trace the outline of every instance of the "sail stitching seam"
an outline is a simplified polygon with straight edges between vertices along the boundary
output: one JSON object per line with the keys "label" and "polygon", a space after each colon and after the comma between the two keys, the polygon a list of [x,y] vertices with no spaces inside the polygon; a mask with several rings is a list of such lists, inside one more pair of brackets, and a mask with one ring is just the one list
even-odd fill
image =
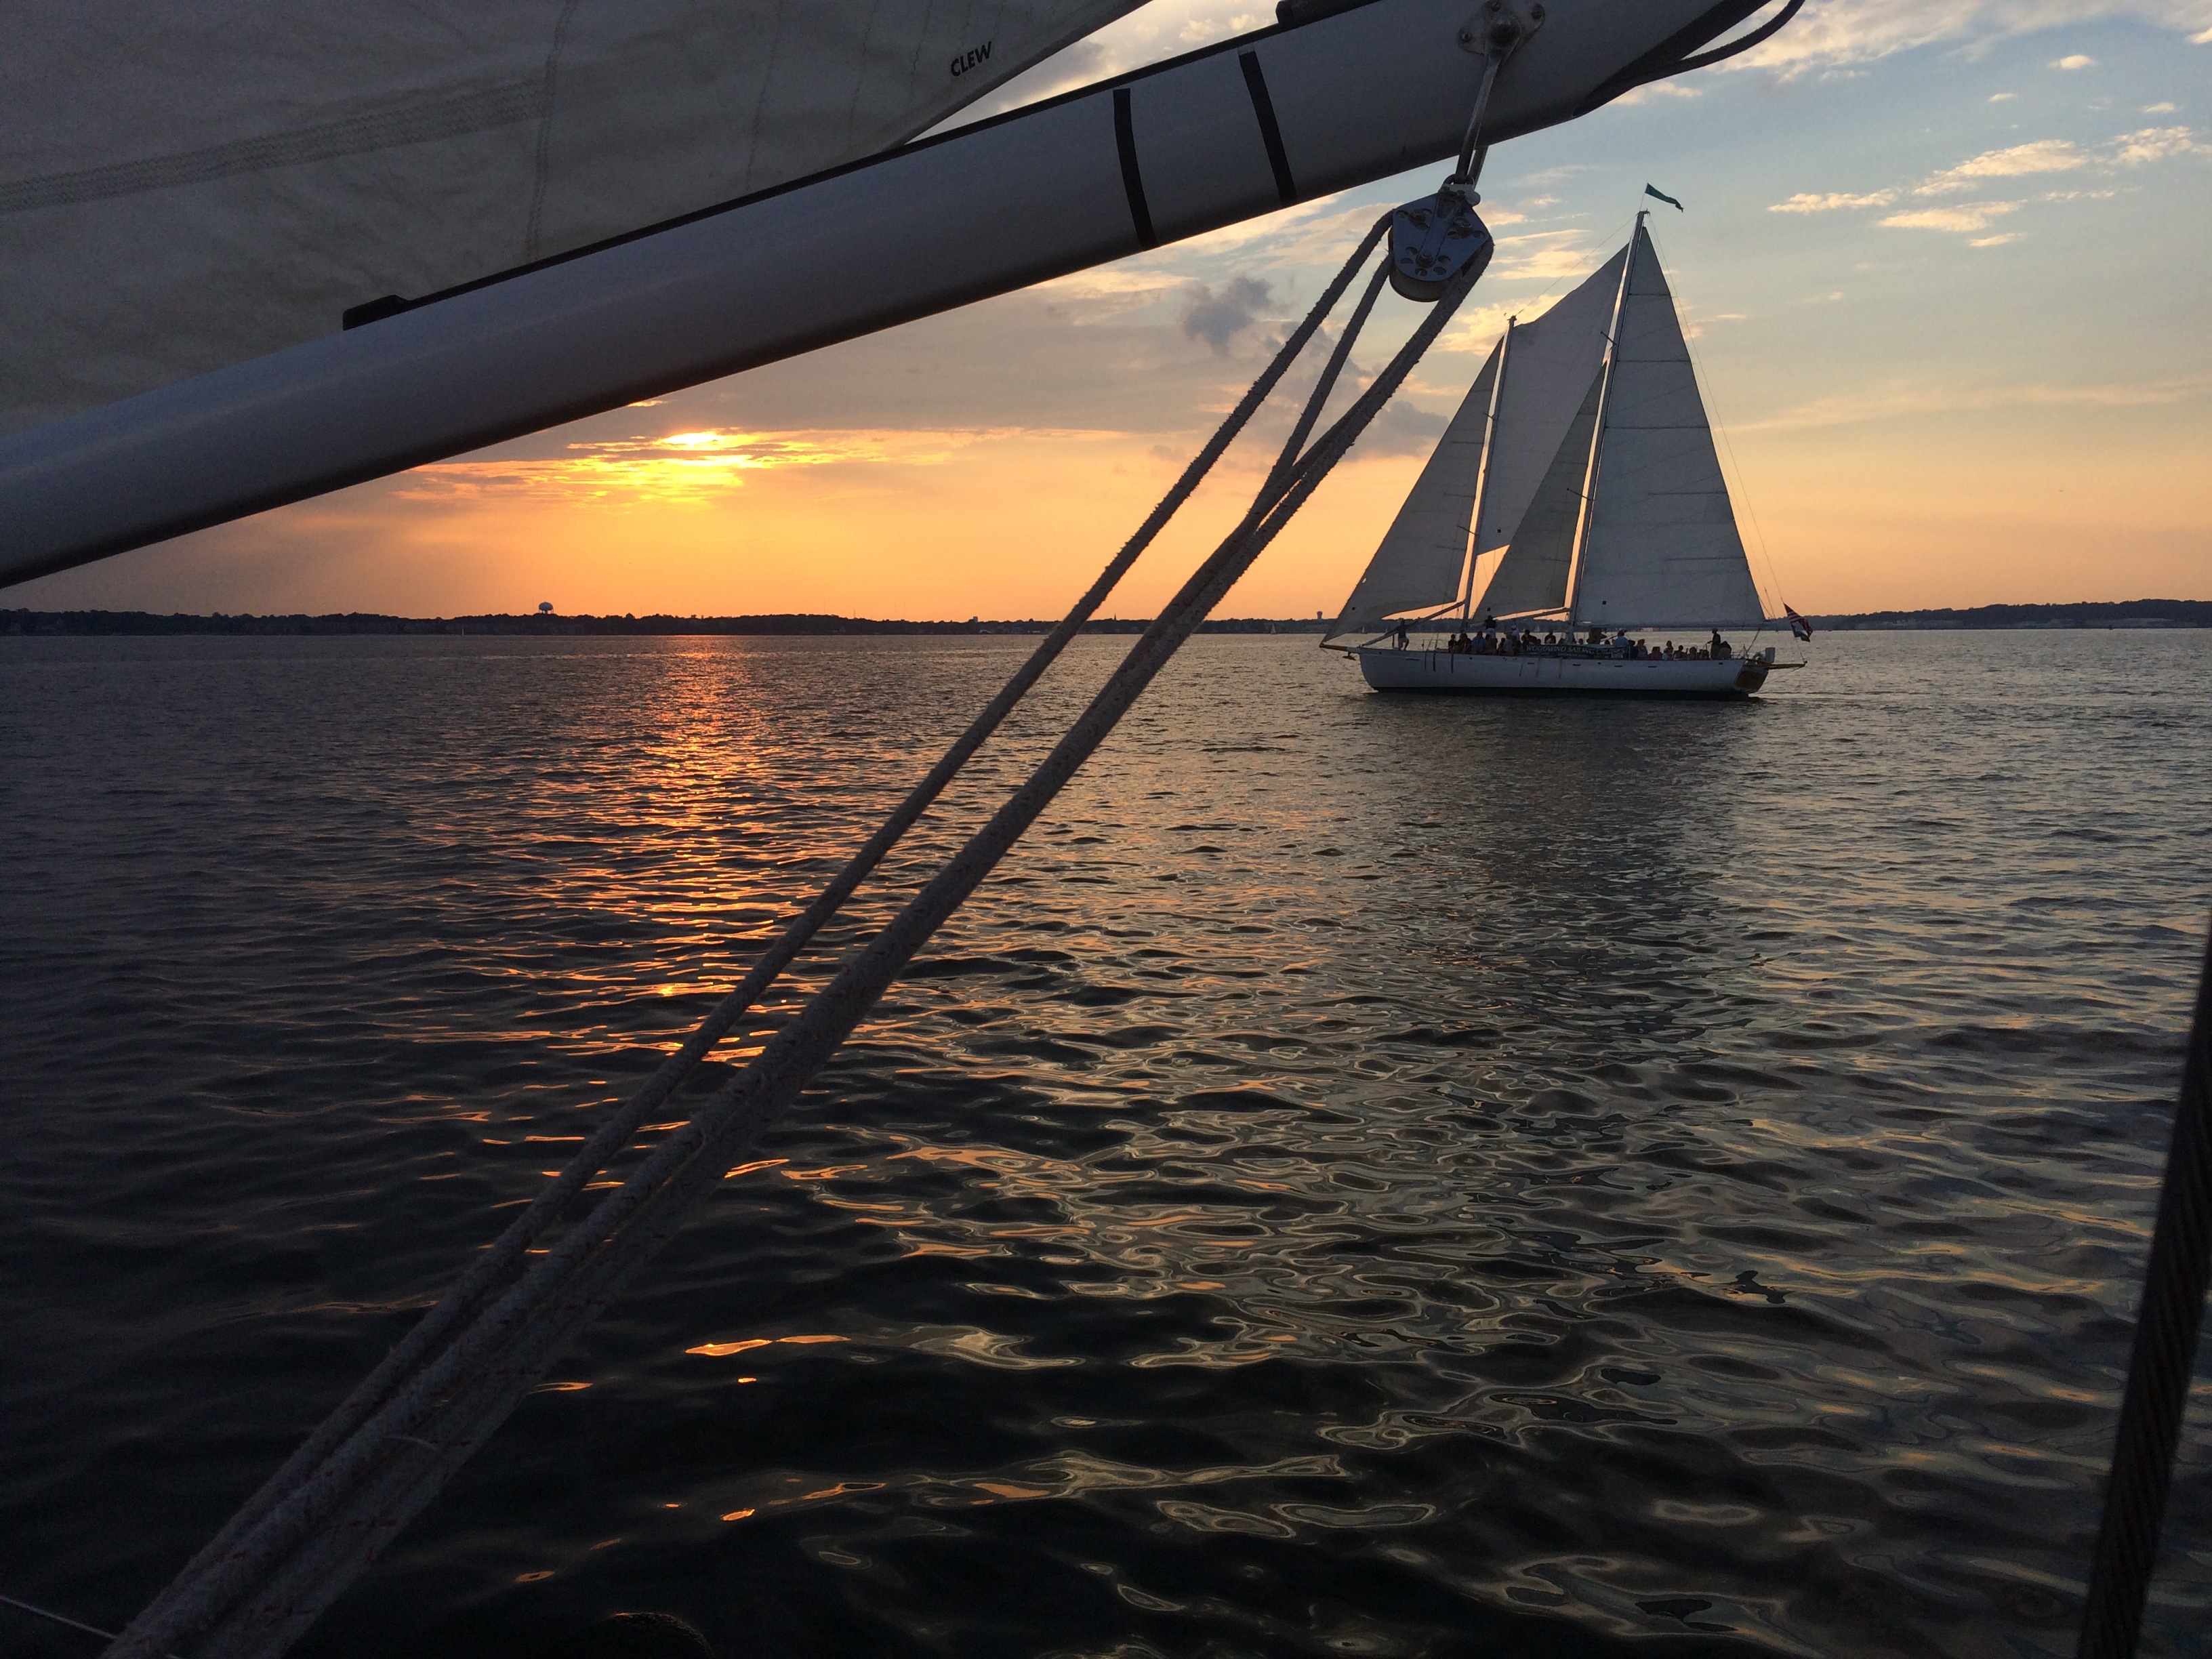
{"label": "sail stitching seam", "polygon": [[0,212],[16,212],[127,195],[489,131],[538,118],[547,108],[544,78],[535,74],[529,78],[459,94],[415,94],[381,110],[294,131],[230,141],[191,151],[0,184]]}

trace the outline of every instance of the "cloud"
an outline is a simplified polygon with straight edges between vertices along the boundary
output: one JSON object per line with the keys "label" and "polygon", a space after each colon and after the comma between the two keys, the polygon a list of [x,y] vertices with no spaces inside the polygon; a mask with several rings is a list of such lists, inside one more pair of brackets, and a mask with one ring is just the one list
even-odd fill
{"label": "cloud", "polygon": [[2122,166],[2135,166],[2189,155],[2212,155],[2212,146],[2197,142],[2191,128],[2183,126],[2144,129],[2114,137],[2111,146],[2112,161]]}
{"label": "cloud", "polygon": [[1617,106],[1630,106],[1658,99],[1694,99],[1704,95],[1702,88],[1670,80],[1659,80],[1633,88],[1612,100]]}
{"label": "cloud", "polygon": [[1425,454],[1433,448],[1449,422],[1446,416],[1425,410],[1395,398],[1380,412],[1360,436],[1352,453],[1352,458],[1370,459],[1411,454]]}
{"label": "cloud", "polygon": [[1791,213],[1815,213],[1843,209],[1887,206],[1896,199],[1898,192],[1892,188],[1863,194],[1833,192],[1822,194],[1798,193],[1784,202],[1770,205],[1768,211]]}
{"label": "cloud", "polygon": [[1969,246],[1976,248],[2003,246],[2021,240],[2023,233],[2005,233],[1998,234],[1971,240]]}
{"label": "cloud", "polygon": [[737,432],[710,428],[650,437],[617,438],[569,442],[562,456],[483,459],[439,463],[415,469],[400,477],[393,491],[399,499],[422,501],[505,499],[619,507],[702,505],[745,486],[748,473],[842,463],[942,464],[957,449],[996,434],[977,431]]}
{"label": "cloud", "polygon": [[1978,232],[1986,228],[1991,220],[2016,210],[2021,204],[2015,202],[1995,202],[1963,204],[1955,207],[1919,210],[1889,216],[1880,222],[1884,228],[1936,229],[1965,233]]}
{"label": "cloud", "polygon": [[2065,56],[2052,61],[2047,67],[2064,71],[2075,71],[2095,66],[2096,60],[2084,54],[2076,53]]}
{"label": "cloud", "polygon": [[1912,194],[1923,196],[1972,189],[1978,179],[2069,171],[2087,166],[2090,161],[2069,140],[2051,139],[2036,141],[1984,153],[1936,174],[1915,188]]}
{"label": "cloud", "polygon": [[2212,41],[2202,0],[2082,0],[2063,7],[2045,0],[1950,0],[1936,6],[1921,0],[1811,0],[1794,22],[1761,46],[1722,66],[1723,70],[1768,68],[1790,76],[1872,61],[1912,50],[1945,46],[1979,56],[2004,41],[2059,27],[2075,27],[2097,20],[2123,18],[2185,35],[2198,45]]}
{"label": "cloud", "polygon": [[1765,419],[1731,428],[1733,433],[1806,429],[1952,413],[2021,408],[2119,408],[2172,405],[2200,397],[2212,389],[2212,380],[2195,377],[2141,384],[2063,386],[2049,385],[1954,386],[1896,383],[1867,391],[1819,399]]}
{"label": "cloud", "polygon": [[1990,95],[1987,100],[1992,103],[2015,100],[2021,95],[2013,92],[2000,92]]}
{"label": "cloud", "polygon": [[[2201,142],[2190,126],[2150,127],[2115,137],[2090,153],[2068,139],[2042,139],[1986,152],[1932,174],[1910,191],[1918,198],[1949,195],[1977,189],[1988,180],[2093,170],[2108,173],[2115,167],[2136,167],[2185,156],[2212,155],[2212,145]],[[1889,228],[1948,229],[1966,232],[1983,230],[1990,218],[2015,210],[2019,203],[1982,203],[1894,214],[1880,222]],[[1867,192],[1802,192],[1769,207],[1771,212],[1809,214],[1850,209],[1888,207],[1900,193],[1892,187]],[[2112,196],[2112,191],[2072,190],[2047,191],[2038,199],[2049,203]]]}
{"label": "cloud", "polygon": [[1188,300],[1181,319],[1182,332],[1188,338],[1205,341],[1216,354],[1225,353],[1233,337],[1253,325],[1273,296],[1268,283],[1240,274],[1229,279],[1218,292],[1205,284],[1195,284],[1188,290]]}
{"label": "cloud", "polygon": [[2153,114],[2174,112],[2176,106],[2172,102],[2160,102],[2142,106],[2142,112]]}

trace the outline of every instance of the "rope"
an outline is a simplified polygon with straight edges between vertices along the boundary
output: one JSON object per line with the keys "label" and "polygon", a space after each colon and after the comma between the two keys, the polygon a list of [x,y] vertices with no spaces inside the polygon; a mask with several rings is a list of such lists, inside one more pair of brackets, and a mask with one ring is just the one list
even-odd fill
{"label": "rope", "polygon": [[2170,1486],[2172,1463],[2191,1382],[2212,1261],[2212,941],[2208,941],[2144,1283],[2077,1654],[2080,1659],[2130,1659],[2136,1650]]}
{"label": "rope", "polygon": [[0,1604],[17,1609],[65,1627],[112,1642],[118,1639],[116,1634],[7,1595],[0,1594]]}
{"label": "rope", "polygon": [[173,1595],[214,1563],[232,1557],[241,1538],[411,1377],[526,1259],[527,1253],[576,1196],[635,1140],[636,1133],[774,983],[1007,717],[1197,487],[1302,351],[1349,283],[1352,270],[1387,229],[1387,218],[1370,230],[1353,258],[1176,483],[1070,611],[814,902],[768,947],[741,983],[726,996],[632,1097],[603,1125],[463,1277],[195,1557],[141,1619],[161,1615]]}
{"label": "rope", "polygon": [[1386,368],[1310,450],[1298,453],[1385,277],[1378,268],[1284,451],[1249,513],[1146,632],[1083,715],[1019,791],[758,1057],[507,1290],[499,1285],[558,1212],[745,1010],[985,739],[1183,501],[1320,326],[1388,226],[1379,222],[1229,420],[1076,608],[872,841],[738,988],[444,1301],[131,1626],[109,1653],[142,1659],[204,1633],[205,1657],[277,1655],[365,1566],[541,1376],[556,1356],[673,1234],[720,1179],[732,1153],[791,1103],[922,945],[999,861],[1393,394],[1480,273],[1480,264],[1459,278]]}

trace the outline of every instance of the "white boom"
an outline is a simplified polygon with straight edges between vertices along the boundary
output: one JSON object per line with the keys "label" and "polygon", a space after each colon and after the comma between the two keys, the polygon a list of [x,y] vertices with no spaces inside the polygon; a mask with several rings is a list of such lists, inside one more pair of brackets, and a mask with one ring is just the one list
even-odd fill
{"label": "white boom", "polygon": [[[441,295],[393,302],[362,325],[0,440],[0,585],[26,580],[971,302],[1453,155],[1482,76],[1483,0],[1308,0],[1283,23],[1109,82]],[[1498,76],[1484,132],[1498,140],[1571,118],[1645,81],[1695,65],[1689,55],[1760,8],[1762,0],[1545,0],[1538,28]]]}

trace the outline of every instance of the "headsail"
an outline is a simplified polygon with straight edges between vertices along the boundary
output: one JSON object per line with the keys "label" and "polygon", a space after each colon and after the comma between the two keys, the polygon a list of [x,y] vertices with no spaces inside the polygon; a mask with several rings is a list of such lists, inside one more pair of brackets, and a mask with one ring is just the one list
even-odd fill
{"label": "headsail", "polygon": [[915,136],[1048,54],[1134,8],[1139,0],[979,0],[904,7],[864,0],[432,0],[404,6],[330,7],[301,0],[103,0],[100,5],[17,8],[0,63],[0,253],[8,320],[0,324],[0,432],[12,431],[335,331],[345,310],[387,295],[421,295],[633,230],[880,150]]}
{"label": "headsail", "polygon": [[1391,616],[1445,607],[1459,599],[1473,512],[1502,348],[1495,346],[1328,635],[1380,633]]}
{"label": "headsail", "polygon": [[1592,374],[1583,398],[1513,536],[1511,544],[1480,599],[1484,614],[1508,616],[1559,609],[1565,605],[1602,386],[1601,374]]}
{"label": "headsail", "polygon": [[1650,239],[1639,219],[1597,452],[1596,475],[1572,600],[1575,621],[1611,627],[1758,626],[1764,617],[1672,298]]}

